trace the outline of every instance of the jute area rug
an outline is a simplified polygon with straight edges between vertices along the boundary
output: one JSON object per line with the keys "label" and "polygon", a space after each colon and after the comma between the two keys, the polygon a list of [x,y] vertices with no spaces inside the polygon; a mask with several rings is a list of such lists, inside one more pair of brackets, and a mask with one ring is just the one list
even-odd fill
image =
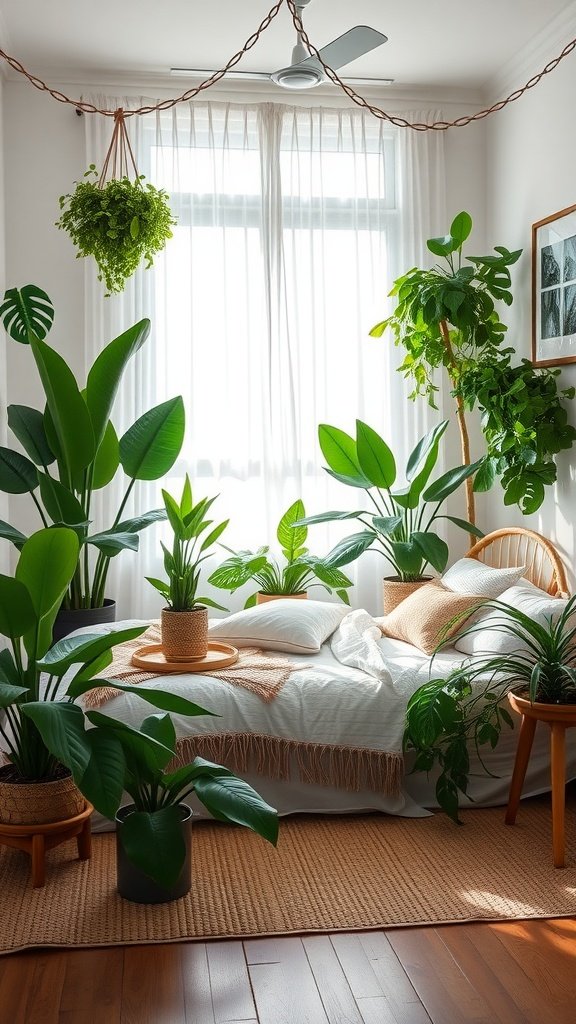
{"label": "jute area rug", "polygon": [[0,852],[0,951],[6,952],[41,946],[80,947],[371,929],[452,922],[569,916],[576,915],[576,811],[569,807],[567,814],[567,869],[552,867],[550,797],[522,803],[515,827],[503,825],[504,808],[463,811],[464,827],[457,828],[443,815],[418,820],[376,815],[345,817],[300,817],[282,820],[277,851],[245,829],[204,822],[193,825],[193,890],[189,896],[169,904],[145,907],[122,900],[115,891],[115,840],[112,834],[94,836],[92,860],[86,863],[75,860],[75,841],[49,852],[46,887],[34,890],[30,887],[27,855],[4,847]]}

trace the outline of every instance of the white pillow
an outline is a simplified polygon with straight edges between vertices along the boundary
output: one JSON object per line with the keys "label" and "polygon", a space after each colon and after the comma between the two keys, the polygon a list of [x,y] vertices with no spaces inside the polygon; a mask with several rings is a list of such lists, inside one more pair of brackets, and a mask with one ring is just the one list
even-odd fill
{"label": "white pillow", "polygon": [[[514,652],[526,652],[530,650],[527,644],[518,637],[503,631],[500,627],[506,619],[513,622],[504,611],[492,608],[477,611],[474,623],[474,631],[464,638],[455,641],[454,646],[457,650],[469,655],[482,654],[491,655],[510,654]],[[503,592],[499,600],[524,613],[541,625],[546,626],[550,620],[555,621],[565,608],[567,600],[555,598],[525,580]]]}
{"label": "white pillow", "polygon": [[477,559],[464,557],[453,564],[444,574],[441,579],[442,585],[447,588],[458,593],[483,596],[489,599],[499,598],[507,589],[515,585],[521,578],[525,570],[525,566],[502,568],[496,568],[487,565]]}
{"label": "white pillow", "polygon": [[350,609],[346,605],[310,600],[277,599],[233,614],[223,619],[211,622],[208,632],[209,638],[227,641],[237,647],[255,647],[301,654],[317,653],[323,643],[337,627]]}

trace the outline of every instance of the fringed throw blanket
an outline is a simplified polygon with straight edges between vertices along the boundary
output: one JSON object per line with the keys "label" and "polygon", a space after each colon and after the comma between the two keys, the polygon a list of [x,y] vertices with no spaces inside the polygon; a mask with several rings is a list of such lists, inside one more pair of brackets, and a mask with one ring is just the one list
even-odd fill
{"label": "fringed throw blanket", "polygon": [[[247,689],[266,702],[270,702],[277,696],[291,673],[297,666],[286,658],[268,653],[255,648],[242,648],[239,652],[239,659],[233,665],[213,671],[206,671],[201,674]],[[153,625],[143,634],[134,640],[119,645],[114,649],[112,662],[103,674],[107,678],[136,685],[158,677],[161,673],[146,671],[132,665],[132,657],[136,650],[147,644],[161,644],[160,626]],[[111,682],[110,686],[99,687],[87,693],[84,698],[85,706],[91,709],[98,708],[121,693]],[[175,665],[173,674],[186,674]]]}

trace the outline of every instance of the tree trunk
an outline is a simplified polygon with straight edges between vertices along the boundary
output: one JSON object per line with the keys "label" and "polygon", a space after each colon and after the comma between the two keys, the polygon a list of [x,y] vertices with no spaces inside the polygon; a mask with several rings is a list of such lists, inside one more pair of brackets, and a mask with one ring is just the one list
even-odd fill
{"label": "tree trunk", "polygon": [[[457,419],[460,432],[462,460],[465,465],[471,464],[469,437],[465,414],[464,402],[460,395],[456,393],[455,397],[457,406]],[[449,358],[448,372],[453,388],[456,388],[456,381],[449,367],[457,367],[450,339],[448,326],[445,320],[441,320],[439,325],[444,343],[448,352]],[[466,486],[466,498],[467,518],[470,523],[475,525],[475,498],[473,488],[473,480],[470,476],[465,482]],[[469,536],[475,539],[473,533]]]}

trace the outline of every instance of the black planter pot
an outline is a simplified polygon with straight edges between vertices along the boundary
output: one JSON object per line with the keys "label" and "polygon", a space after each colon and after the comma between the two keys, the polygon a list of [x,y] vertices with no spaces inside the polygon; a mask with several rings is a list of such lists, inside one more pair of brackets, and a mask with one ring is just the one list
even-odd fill
{"label": "black planter pot", "polygon": [[58,614],[53,629],[53,643],[61,639],[76,630],[104,623],[116,622],[116,601],[106,598],[103,606],[97,608],[81,609],[61,609]]}
{"label": "black planter pot", "polygon": [[191,888],[191,826],[193,811],[185,804],[181,805],[182,816],[181,829],[186,848],[186,857],[178,880],[169,890],[161,886],[143,872],[128,859],[122,841],[122,823],[134,809],[134,804],[119,809],[116,815],[117,887],[120,896],[133,902],[150,904],[169,902],[187,895]]}

